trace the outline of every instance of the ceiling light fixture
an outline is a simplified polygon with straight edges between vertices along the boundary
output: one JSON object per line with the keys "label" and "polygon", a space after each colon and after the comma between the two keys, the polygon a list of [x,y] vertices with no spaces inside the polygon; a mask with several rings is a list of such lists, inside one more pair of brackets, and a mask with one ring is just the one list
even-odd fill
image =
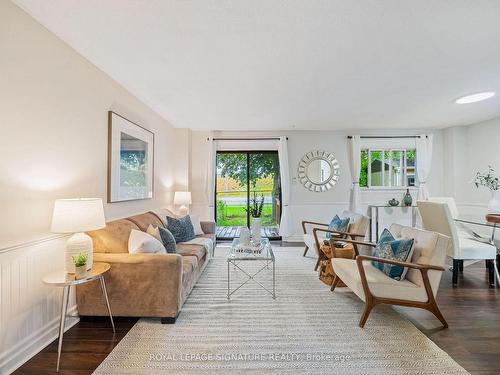
{"label": "ceiling light fixture", "polygon": [[456,99],[455,103],[460,104],[466,104],[473,103],[485,100],[490,98],[494,96],[496,92],[479,92],[481,93],[477,93],[464,96],[457,99]]}

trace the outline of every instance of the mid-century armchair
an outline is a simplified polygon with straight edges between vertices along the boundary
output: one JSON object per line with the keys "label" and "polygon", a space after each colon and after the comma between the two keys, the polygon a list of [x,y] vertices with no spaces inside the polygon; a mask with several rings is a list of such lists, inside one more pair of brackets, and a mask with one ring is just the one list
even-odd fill
{"label": "mid-century armchair", "polygon": [[[437,305],[435,298],[438,290],[447,252],[451,244],[449,237],[436,233],[403,226],[396,224],[391,224],[390,231],[395,238],[411,238],[415,239],[413,255],[410,262],[403,262],[362,255],[357,255],[355,259],[332,258],[332,266],[336,275],[333,281],[331,289],[333,292],[341,279],[359,298],[365,302],[365,306],[359,322],[359,327],[364,327],[372,308],[379,304],[389,304],[426,309],[434,314],[447,329],[448,325]],[[380,262],[408,267],[406,278],[400,281],[391,278],[371,264],[373,260]],[[377,244],[349,239],[342,240],[354,244],[375,247]]]}
{"label": "mid-century armchair", "polygon": [[368,229],[369,219],[367,216],[348,211],[344,211],[340,217],[345,218],[349,217],[350,220],[347,232],[332,231],[328,229],[329,224],[325,223],[310,221],[302,221],[303,235],[305,246],[305,248],[303,256],[305,256],[310,248],[313,248],[318,258],[315,269],[316,270],[323,256],[320,249],[323,239],[319,238],[318,233],[330,233],[337,239],[347,237],[354,239],[359,238],[364,238]]}

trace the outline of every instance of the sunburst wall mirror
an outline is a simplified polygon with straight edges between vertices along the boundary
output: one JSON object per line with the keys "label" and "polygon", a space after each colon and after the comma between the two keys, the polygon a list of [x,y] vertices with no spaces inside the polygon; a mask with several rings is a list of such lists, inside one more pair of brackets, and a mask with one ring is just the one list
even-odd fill
{"label": "sunburst wall mirror", "polygon": [[334,155],[325,151],[316,150],[306,153],[299,162],[298,171],[298,178],[302,185],[307,189],[314,192],[324,192],[330,190],[338,181],[340,173],[340,167],[338,162]]}

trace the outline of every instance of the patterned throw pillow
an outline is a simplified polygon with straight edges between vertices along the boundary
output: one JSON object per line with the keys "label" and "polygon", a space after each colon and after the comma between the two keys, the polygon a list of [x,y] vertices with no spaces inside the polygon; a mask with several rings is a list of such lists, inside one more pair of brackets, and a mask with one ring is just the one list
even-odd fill
{"label": "patterned throw pillow", "polygon": [[[331,221],[328,227],[329,230],[339,231],[343,232],[347,232],[348,226],[350,219],[350,218],[341,219],[338,215],[335,215],[335,216]],[[331,233],[326,233],[326,239],[330,239],[332,235]]]}
{"label": "patterned throw pillow", "polygon": [[[400,239],[396,240],[390,232],[389,230],[385,229],[384,230],[380,237],[376,247],[373,252],[373,256],[381,258],[406,262],[411,261],[413,251],[414,239]],[[399,281],[404,279],[408,269],[401,266],[378,262],[379,261],[372,261],[372,265],[380,270],[390,277]]]}
{"label": "patterned throw pillow", "polygon": [[189,215],[180,218],[176,218],[167,216],[167,225],[166,229],[168,229],[171,233],[175,239],[176,243],[189,241],[195,238],[195,234],[193,226]]}
{"label": "patterned throw pillow", "polygon": [[162,242],[164,246],[167,253],[176,253],[176,242],[174,237],[171,232],[167,229],[160,226],[154,226],[150,224],[146,232]]}

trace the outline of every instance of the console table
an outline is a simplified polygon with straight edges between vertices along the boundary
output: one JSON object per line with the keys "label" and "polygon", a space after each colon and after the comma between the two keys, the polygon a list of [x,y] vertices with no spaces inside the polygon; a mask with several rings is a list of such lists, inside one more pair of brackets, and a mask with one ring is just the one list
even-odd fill
{"label": "console table", "polygon": [[412,227],[416,226],[417,209],[418,210],[416,205],[408,206],[396,205],[398,206],[393,206],[386,204],[382,204],[380,205],[368,205],[368,215],[370,220],[369,225],[369,240],[373,242],[373,218],[374,220],[373,210],[375,210],[375,242],[378,242],[379,236],[379,208],[405,209],[411,209],[412,215]]}

